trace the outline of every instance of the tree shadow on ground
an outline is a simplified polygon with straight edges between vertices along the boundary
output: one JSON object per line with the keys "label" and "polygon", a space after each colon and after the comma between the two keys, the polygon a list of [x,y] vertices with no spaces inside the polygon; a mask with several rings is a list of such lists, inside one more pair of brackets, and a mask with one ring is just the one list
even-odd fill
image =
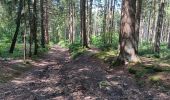
{"label": "tree shadow on ground", "polygon": [[[94,100],[98,99],[101,100],[106,99],[110,100],[121,99],[127,99],[131,100],[142,99],[151,99],[160,98],[162,100],[163,96],[155,95],[155,91],[154,89],[143,89],[139,88],[132,76],[132,75],[127,72],[126,68],[121,69],[119,70],[115,69],[112,74],[102,69],[109,66],[108,65],[93,57],[87,54],[83,55],[76,60],[72,60],[67,49],[64,49],[58,46],[54,46],[48,53],[41,56],[39,60],[30,62],[30,64],[35,67],[30,71],[6,84],[0,85],[0,99],[21,100],[27,98],[27,100],[48,100],[46,99],[55,100],[87,100],[91,99]],[[158,93],[163,93],[159,91],[156,91]],[[168,97],[166,94],[164,98]]]}

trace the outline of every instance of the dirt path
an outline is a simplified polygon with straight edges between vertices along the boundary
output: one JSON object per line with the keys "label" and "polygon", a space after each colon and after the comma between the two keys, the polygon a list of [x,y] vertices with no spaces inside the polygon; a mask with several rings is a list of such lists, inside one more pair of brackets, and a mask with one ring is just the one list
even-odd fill
{"label": "dirt path", "polygon": [[138,87],[135,81],[132,76],[127,73],[125,69],[116,70],[111,73],[110,74],[102,69],[107,67],[107,65],[89,55],[84,55],[80,57],[75,60],[71,60],[67,49],[64,49],[58,46],[55,46],[46,54],[42,56],[39,60],[32,63],[36,68],[26,73],[20,77],[15,79],[8,83],[0,85],[0,100],[170,100],[170,91],[165,92],[152,88],[147,88],[143,89]]}

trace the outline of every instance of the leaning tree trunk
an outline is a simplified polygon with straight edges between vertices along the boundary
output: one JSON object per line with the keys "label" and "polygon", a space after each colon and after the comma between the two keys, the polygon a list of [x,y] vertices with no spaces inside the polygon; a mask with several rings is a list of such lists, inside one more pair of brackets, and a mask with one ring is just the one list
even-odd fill
{"label": "leaning tree trunk", "polygon": [[135,20],[136,4],[136,0],[123,0],[122,2],[121,23],[119,39],[120,45],[120,51],[117,61],[118,64],[125,64],[127,62],[138,62],[140,61],[137,55],[136,54],[137,52],[135,42],[136,44],[136,40],[135,25]]}
{"label": "leaning tree trunk", "polygon": [[160,52],[160,46],[161,32],[163,22],[164,10],[164,0],[161,0],[161,2],[159,8],[159,14],[157,23],[156,34],[155,38],[154,51],[155,52],[159,54]]}
{"label": "leaning tree trunk", "polygon": [[21,17],[21,13],[23,8],[23,0],[20,0],[19,3],[18,14],[16,23],[17,27],[16,25],[16,30],[14,36],[12,40],[12,43],[10,48],[9,53],[13,53],[17,39],[18,34],[20,26]]}

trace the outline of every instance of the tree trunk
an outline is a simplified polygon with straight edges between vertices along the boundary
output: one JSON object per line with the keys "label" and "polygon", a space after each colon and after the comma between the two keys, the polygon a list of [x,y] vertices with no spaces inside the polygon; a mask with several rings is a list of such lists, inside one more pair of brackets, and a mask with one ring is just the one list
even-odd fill
{"label": "tree trunk", "polygon": [[16,23],[17,27],[16,25],[16,30],[12,40],[11,46],[9,52],[9,53],[13,53],[17,39],[18,34],[20,26],[21,17],[21,13],[23,8],[23,0],[20,0],[19,3],[18,13],[17,16],[18,14]]}
{"label": "tree trunk", "polygon": [[33,5],[32,0],[28,0],[28,4],[29,16],[29,26],[30,30],[29,43],[29,57],[33,56],[32,55],[32,40],[34,28],[33,25],[34,21],[33,23],[33,18],[32,5],[32,3]]}
{"label": "tree trunk", "polygon": [[87,41],[89,45],[89,7],[88,2],[90,1],[86,0],[86,29]]}
{"label": "tree trunk", "polygon": [[127,62],[138,62],[140,61],[136,53],[137,53],[135,42],[136,38],[135,27],[135,20],[136,4],[136,0],[123,0],[122,2],[121,23],[119,39],[120,45],[120,51],[117,61],[117,63],[121,64],[125,64]]}
{"label": "tree trunk", "polygon": [[[27,29],[26,16],[26,12],[24,15],[24,30],[23,34],[24,46],[23,45],[24,49],[24,63],[26,60],[26,50],[27,52],[26,47],[26,37]],[[24,1],[24,13],[26,11],[25,2],[25,0]]]}
{"label": "tree trunk", "polygon": [[84,47],[88,48],[87,36],[86,31],[86,0],[82,0],[80,1],[81,5],[80,3],[81,7],[80,5],[81,11],[81,16],[80,14],[81,18],[81,32],[82,36],[83,40],[82,38],[83,46]]}
{"label": "tree trunk", "polygon": [[33,32],[34,46],[34,55],[37,55],[38,51],[38,45],[37,32],[37,2],[38,1],[34,0],[33,7],[33,14],[34,12],[33,17],[33,26],[34,30],[33,28],[34,31]]}
{"label": "tree trunk", "polygon": [[106,25],[107,12],[107,6],[108,0],[105,0],[104,12],[103,23],[103,34],[102,32],[103,35],[102,36],[104,44],[106,43],[106,30],[107,26],[106,28],[107,23]]}
{"label": "tree trunk", "polygon": [[135,31],[136,35],[135,41],[136,40],[135,44],[136,46],[135,45],[137,53],[138,53],[138,48],[139,40],[139,36],[140,22],[141,15],[142,5],[142,0],[137,0],[136,3],[136,24],[135,29],[136,27]]}
{"label": "tree trunk", "polygon": [[92,17],[92,10],[93,0],[90,0],[89,13],[89,42],[91,43],[92,34],[93,30]]}
{"label": "tree trunk", "polygon": [[[110,30],[109,28],[110,32],[109,30],[111,36],[110,37],[110,42],[112,45],[113,32],[115,31],[114,28],[114,17],[115,13],[114,15],[115,12],[116,0],[112,0],[111,3],[112,4],[111,9],[112,14],[110,24]],[[113,1],[114,1],[114,2],[113,3]]]}
{"label": "tree trunk", "polygon": [[49,44],[49,34],[48,30],[49,20],[48,21],[49,15],[49,11],[48,6],[49,8],[49,4],[48,0],[45,0],[45,25],[44,23],[45,31],[45,43],[48,44]]}
{"label": "tree trunk", "polygon": [[161,2],[159,8],[159,14],[157,24],[156,32],[155,41],[154,48],[154,52],[159,54],[160,52],[160,45],[161,31],[163,22],[164,10],[164,0],[161,0]]}
{"label": "tree trunk", "polygon": [[45,15],[44,8],[44,0],[40,0],[40,4],[41,14],[41,44],[42,48],[45,48],[45,34],[44,21],[44,15],[45,17],[44,13]]}
{"label": "tree trunk", "polygon": [[146,36],[147,40],[148,44],[151,37],[150,30],[151,18],[151,11],[149,11],[148,21],[147,34]]}
{"label": "tree trunk", "polygon": [[168,23],[167,30],[168,38],[167,36],[168,40],[167,38],[168,42],[168,47],[166,48],[170,49],[170,19],[168,19]]}
{"label": "tree trunk", "polygon": [[74,1],[70,0],[68,1],[69,9],[69,17],[68,15],[69,19],[69,42],[72,43],[74,42],[74,37],[75,33],[74,28],[74,12],[75,14],[74,9]]}

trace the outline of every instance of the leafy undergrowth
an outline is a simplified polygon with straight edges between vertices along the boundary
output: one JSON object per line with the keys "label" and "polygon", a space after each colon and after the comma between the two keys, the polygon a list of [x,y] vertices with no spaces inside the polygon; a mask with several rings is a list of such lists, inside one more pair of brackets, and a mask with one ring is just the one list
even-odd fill
{"label": "leafy undergrowth", "polygon": [[65,40],[62,40],[58,42],[58,46],[59,45],[64,48],[68,48],[69,46],[69,42]]}
{"label": "leafy undergrowth", "polygon": [[139,55],[142,56],[149,58],[156,58],[163,59],[170,58],[170,49],[167,48],[167,45],[169,44],[163,43],[160,45],[160,54],[154,53],[153,48],[153,46],[151,44],[147,43],[143,43],[143,44],[139,46]]}
{"label": "leafy undergrowth", "polygon": [[29,63],[25,62],[27,63],[23,63],[23,61],[19,60],[8,60],[6,61],[0,60],[1,67],[0,70],[0,83],[5,83],[19,76],[23,73],[31,69],[32,67]]}
{"label": "leafy undergrowth", "polygon": [[[0,57],[5,60],[14,59],[23,59],[24,51],[23,46],[24,45],[20,43],[16,44],[15,48],[13,52],[14,53],[9,53],[9,50],[11,43],[0,43]],[[50,50],[50,49],[54,44],[49,43],[51,44],[47,45],[46,44],[46,48],[38,48],[38,55],[33,55],[34,48],[32,46],[32,55],[31,59],[36,59],[38,56],[43,54],[44,53],[45,53]],[[27,55],[28,57],[29,50],[29,46],[28,45],[30,44],[27,44],[27,49],[26,53],[27,51]]]}
{"label": "leafy undergrowth", "polygon": [[71,55],[72,58],[75,59],[81,55],[83,55],[87,50],[85,47],[84,49],[80,43],[74,43],[70,45],[69,46],[69,51]]}
{"label": "leafy undergrowth", "polygon": [[0,57],[5,58],[18,58],[23,56],[23,45],[21,44],[16,44],[14,52],[12,53],[13,54],[9,53],[10,43],[0,43]]}
{"label": "leafy undergrowth", "polygon": [[167,89],[170,89],[170,77],[169,79],[170,71],[170,63],[164,63],[162,59],[156,59],[143,57],[141,58],[142,62],[143,63],[134,64],[130,64],[128,67],[128,69],[129,73],[134,74],[135,77],[138,85],[141,86],[156,86],[160,87],[160,86]]}
{"label": "leafy undergrowth", "polygon": [[105,62],[110,64],[114,63],[115,59],[115,57],[116,57],[118,53],[117,50],[111,50],[109,51],[102,51],[93,55],[94,57],[99,59]]}

